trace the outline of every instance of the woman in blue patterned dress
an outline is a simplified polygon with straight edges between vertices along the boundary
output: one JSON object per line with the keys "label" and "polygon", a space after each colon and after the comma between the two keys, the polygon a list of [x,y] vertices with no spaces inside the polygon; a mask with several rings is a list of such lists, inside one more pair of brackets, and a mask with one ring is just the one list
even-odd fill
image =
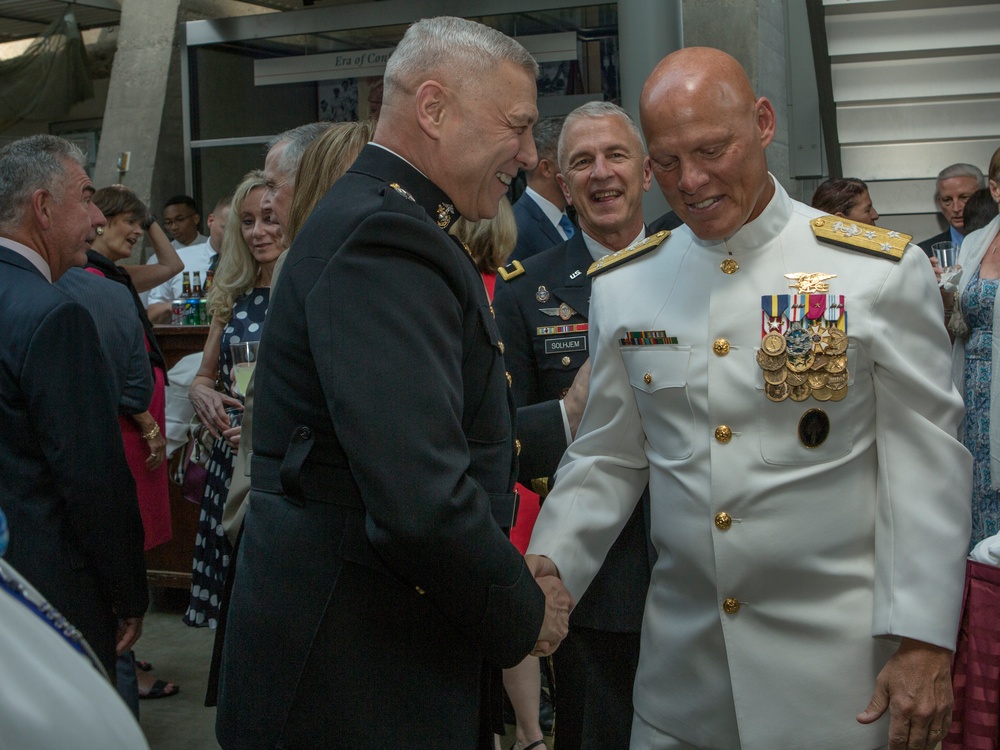
{"label": "woman in blue patterned dress", "polygon": [[[990,445],[1000,445],[1000,318],[997,314],[997,291],[1000,286],[1000,217],[993,218],[989,224],[965,236],[958,261],[965,268],[956,293],[949,328],[955,336],[952,366],[953,380],[965,398],[966,414],[962,427],[962,438],[973,457],[972,531],[961,618],[952,671],[954,703],[951,728],[942,745],[943,750],[957,750],[970,747],[995,747],[1000,717],[997,701],[988,699],[1000,693],[1000,671],[996,667],[996,654],[1000,652],[1000,633],[996,626],[996,613],[1000,608],[1000,566],[997,553],[1000,543],[1000,450],[992,451]],[[989,166],[990,188],[994,201],[1000,203],[1000,149],[995,150]],[[970,209],[966,203],[966,228],[972,228]]]}
{"label": "woman in blue patterned dress", "polygon": [[[955,335],[953,354],[953,380],[965,399],[966,415],[962,428],[962,440],[974,457],[974,476],[972,506],[972,534],[970,547],[1000,531],[1000,451],[991,454],[991,443],[1000,445],[1000,348],[1000,317],[995,315],[997,290],[1000,285],[1000,219],[994,218],[988,225],[967,235],[963,241],[960,258],[964,273],[957,290],[949,328]],[[994,199],[1000,202],[1000,148],[990,162],[990,184]],[[996,396],[992,394],[994,383],[998,389]]]}
{"label": "woman in blue patterned dress", "polygon": [[215,439],[207,468],[208,477],[203,498],[194,552],[190,603],[183,619],[188,626],[216,628],[232,548],[223,531],[221,521],[239,442],[242,398],[234,389],[231,346],[235,343],[260,340],[268,302],[273,268],[282,250],[279,227],[260,206],[267,187],[261,171],[253,171],[246,176],[235,191],[229,220],[224,234],[221,258],[207,302],[212,321],[199,371],[190,388],[189,395],[196,412]]}

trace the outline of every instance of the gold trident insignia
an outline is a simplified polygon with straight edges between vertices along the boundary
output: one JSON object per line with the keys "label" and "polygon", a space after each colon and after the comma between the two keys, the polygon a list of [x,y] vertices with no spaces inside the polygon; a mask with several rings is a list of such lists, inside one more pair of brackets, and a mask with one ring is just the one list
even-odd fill
{"label": "gold trident insignia", "polygon": [[809,273],[797,272],[793,273],[785,274],[785,277],[793,282],[789,287],[796,288],[798,292],[802,294],[815,293],[825,293],[829,291],[829,284],[823,283],[830,279],[836,278],[836,274],[830,274],[819,272]]}

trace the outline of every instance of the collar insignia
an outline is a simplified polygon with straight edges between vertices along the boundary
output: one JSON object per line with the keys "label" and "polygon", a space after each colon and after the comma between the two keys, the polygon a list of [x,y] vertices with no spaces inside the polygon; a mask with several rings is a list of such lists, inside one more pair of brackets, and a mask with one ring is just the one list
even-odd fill
{"label": "collar insignia", "polygon": [[443,229],[447,229],[451,223],[455,215],[455,209],[452,204],[442,203],[437,208],[437,225]]}
{"label": "collar insignia", "polygon": [[408,191],[403,188],[397,183],[391,183],[390,186],[392,188],[398,193],[408,200],[412,202],[416,202],[414,198]]}

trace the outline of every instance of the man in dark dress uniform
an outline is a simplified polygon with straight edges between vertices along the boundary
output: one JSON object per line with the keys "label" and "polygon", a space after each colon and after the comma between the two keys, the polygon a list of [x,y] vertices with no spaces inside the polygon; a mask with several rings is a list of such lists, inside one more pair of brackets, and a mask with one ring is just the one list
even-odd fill
{"label": "man in dark dress uniform", "polygon": [[552,577],[536,581],[506,535],[515,509],[515,437],[503,350],[482,280],[466,250],[446,230],[459,214],[473,221],[494,216],[516,169],[534,166],[535,62],[520,45],[492,29],[457,18],[437,18],[412,25],[386,65],[383,107],[375,136],[348,173],[331,188],[297,236],[272,299],[255,377],[257,393],[250,498],[236,570],[220,683],[217,734],[223,748],[490,748],[502,714],[500,669],[520,662],[528,653],[549,654],[564,636],[572,601]]}
{"label": "man in dark dress uniform", "polygon": [[[522,262],[513,262],[500,272],[506,283],[497,286],[495,305],[519,413],[518,437],[522,444],[522,483],[530,482],[543,493],[582,415],[566,392],[589,356],[587,322],[591,284],[586,270],[598,259],[635,243],[659,243],[665,234],[648,235],[642,219],[642,195],[650,187],[651,171],[638,130],[625,111],[610,103],[585,104],[568,115],[559,140],[560,182],[569,202],[576,208],[581,228],[571,239]],[[556,736],[559,749],[628,747],[633,712],[631,696],[639,649],[639,633],[651,566],[648,538],[648,494],[619,537],[594,583],[571,615],[570,634],[555,655]],[[545,472],[528,476],[525,469]]]}

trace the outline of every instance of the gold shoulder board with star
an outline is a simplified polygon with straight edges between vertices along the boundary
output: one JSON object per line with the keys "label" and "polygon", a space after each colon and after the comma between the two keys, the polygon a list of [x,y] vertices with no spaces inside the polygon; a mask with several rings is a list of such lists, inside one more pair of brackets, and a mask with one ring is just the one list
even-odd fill
{"label": "gold shoulder board with star", "polygon": [[912,236],[895,231],[835,216],[828,215],[811,220],[810,224],[815,236],[819,241],[897,262],[902,258],[907,244],[912,240]]}
{"label": "gold shoulder board with star", "polygon": [[616,252],[610,254],[594,262],[587,271],[587,277],[593,277],[623,263],[641,256],[657,248],[670,234],[670,230],[662,230],[641,241]]}
{"label": "gold shoulder board with star", "polygon": [[518,260],[514,260],[506,266],[497,269],[498,273],[504,281],[509,281],[525,273],[525,270],[522,264]]}

